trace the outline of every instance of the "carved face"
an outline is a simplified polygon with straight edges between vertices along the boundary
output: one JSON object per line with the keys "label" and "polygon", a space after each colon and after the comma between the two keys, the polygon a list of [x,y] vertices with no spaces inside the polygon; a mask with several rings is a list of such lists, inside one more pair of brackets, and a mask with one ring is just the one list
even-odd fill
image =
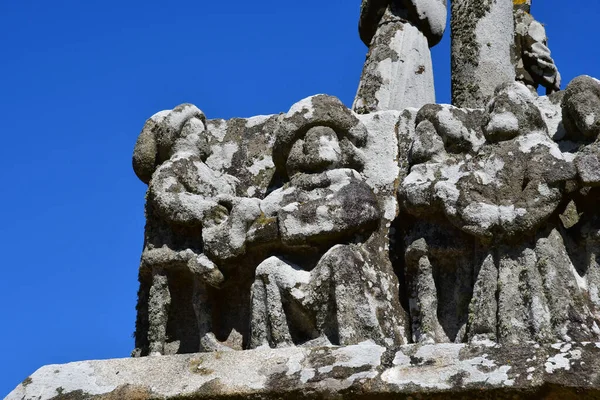
{"label": "carved face", "polygon": [[323,126],[319,126],[309,129],[303,138],[296,141],[292,147],[286,163],[286,168],[289,174],[292,175],[298,172],[309,173],[315,173],[337,168],[339,167],[342,160],[342,150],[336,132],[331,128]]}
{"label": "carved face", "polygon": [[527,133],[536,130],[543,130],[547,129],[542,119],[539,111],[533,103],[533,94],[523,84],[517,83],[513,83],[497,89],[495,97],[490,102],[487,107],[488,118],[483,128],[487,141],[492,143],[512,139],[522,133]]}
{"label": "carved face", "polygon": [[519,104],[513,102],[507,94],[502,94],[493,100],[488,107],[489,113],[489,121],[484,128],[488,141],[494,142],[502,140],[508,140],[518,135],[519,131],[519,120],[517,116],[519,112]]}

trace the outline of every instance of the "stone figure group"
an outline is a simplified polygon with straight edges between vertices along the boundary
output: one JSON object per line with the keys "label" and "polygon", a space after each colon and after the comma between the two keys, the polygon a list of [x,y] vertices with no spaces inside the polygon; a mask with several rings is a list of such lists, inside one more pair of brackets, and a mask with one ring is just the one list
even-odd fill
{"label": "stone figure group", "polygon": [[[146,122],[134,149],[133,164],[137,176],[147,185],[145,242],[140,263],[135,356],[293,346],[351,345],[369,341],[386,346],[415,343],[599,341],[600,335],[600,217],[595,203],[600,199],[600,81],[582,75],[560,92],[560,76],[548,49],[544,27],[529,14],[530,1],[494,2],[453,1],[453,46],[460,50],[453,60],[454,105],[435,105],[429,48],[439,42],[445,30],[446,0],[362,0],[359,32],[369,51],[352,110],[333,96],[317,95],[294,104],[286,114],[227,120],[208,120],[200,109],[188,103],[154,115]],[[510,30],[481,34],[492,19],[505,18]],[[495,57],[506,57],[494,67],[505,69],[484,82]],[[536,94],[539,85],[546,87],[547,97]]]}
{"label": "stone figure group", "polygon": [[[365,177],[367,129],[355,114],[334,97],[321,95],[309,98],[293,106],[287,114],[267,118],[263,121],[244,120],[241,130],[252,128],[269,131],[272,140],[251,158],[241,159],[237,170],[245,169],[256,175],[269,175],[260,188],[252,187],[222,166],[232,164],[235,152],[249,153],[258,143],[243,143],[239,135],[230,142],[223,142],[235,129],[236,121],[211,122],[194,106],[185,104],[150,118],[138,140],[134,154],[134,167],[140,179],[148,182],[146,239],[140,269],[140,288],[136,334],[138,354],[166,354],[178,352],[286,346],[305,343],[352,344],[370,340],[383,344],[400,344],[406,342],[405,317],[399,302],[398,282],[386,252],[388,227],[382,225],[385,203]],[[210,128],[227,124],[225,135]],[[394,188],[390,186],[386,190],[392,197]]]}

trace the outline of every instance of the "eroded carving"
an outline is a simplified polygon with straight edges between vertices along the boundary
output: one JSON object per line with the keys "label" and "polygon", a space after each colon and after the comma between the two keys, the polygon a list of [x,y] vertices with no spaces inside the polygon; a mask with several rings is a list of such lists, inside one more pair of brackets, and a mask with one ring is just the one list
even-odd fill
{"label": "eroded carving", "polygon": [[548,40],[544,26],[531,16],[531,0],[514,0],[515,34],[516,79],[522,82],[536,92],[539,85],[546,87],[546,93],[549,94],[560,90],[561,77],[555,64],[548,46]]}
{"label": "eroded carving", "polygon": [[[578,171],[577,163],[590,152],[595,153],[594,145],[553,140],[538,105],[543,103],[521,83],[500,85],[484,112],[433,105],[422,108],[417,116],[414,142],[409,155],[411,166],[410,174],[403,181],[399,193],[407,212],[417,218],[407,232],[405,259],[411,309],[413,340],[419,342],[452,342],[490,340],[506,343],[515,343],[525,340],[544,342],[579,340],[597,340],[599,334],[597,305],[590,301],[589,283],[594,281],[595,271],[587,272],[592,258],[589,254],[585,271],[574,267],[572,243],[586,241],[581,238],[573,240],[571,232],[578,232],[586,238],[593,237],[593,233],[579,224],[579,203],[586,204],[580,192],[586,185],[585,174]],[[585,101],[574,107],[565,94],[563,113],[580,116]],[[566,93],[577,93],[581,80],[576,80]],[[588,80],[590,94],[580,94],[588,99],[597,88]],[[592,225],[596,217],[588,211]],[[554,109],[561,105],[548,102]]]}
{"label": "eroded carving", "polygon": [[445,0],[362,0],[359,29],[361,39],[369,48],[353,107],[356,112],[363,114],[385,110],[402,110],[408,107],[418,107],[435,101],[433,70],[429,48],[437,44],[441,39],[446,28],[447,5]]}
{"label": "eroded carving", "polygon": [[[349,345],[370,341],[387,346],[411,343],[475,342],[486,341],[501,343],[599,340],[600,272],[598,265],[600,221],[595,205],[600,191],[600,82],[588,76],[578,77],[561,93],[559,73],[549,53],[544,28],[529,15],[529,2],[475,4],[458,0],[454,6],[455,48],[464,59],[453,67],[460,73],[477,72],[459,94],[463,104],[477,108],[428,104],[430,69],[412,71],[412,61],[430,63],[428,48],[438,42],[445,28],[446,1],[362,1],[360,37],[371,47],[353,112],[334,97],[318,94],[294,104],[286,114],[230,120],[208,120],[199,109],[187,103],[149,118],[134,150],[134,170],[147,185],[145,245],[141,261],[136,347],[139,355],[292,346]],[[537,85],[546,86],[549,96],[537,96]],[[492,66],[503,70],[488,80]]]}

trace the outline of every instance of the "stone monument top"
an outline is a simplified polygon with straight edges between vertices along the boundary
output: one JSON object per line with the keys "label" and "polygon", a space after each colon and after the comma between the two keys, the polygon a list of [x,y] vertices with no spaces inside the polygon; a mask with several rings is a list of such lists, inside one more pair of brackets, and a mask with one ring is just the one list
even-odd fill
{"label": "stone monument top", "polygon": [[[588,76],[577,77],[562,90],[560,75],[550,53],[544,27],[530,15],[531,0],[454,0],[451,5],[453,104],[436,104],[430,48],[439,42],[446,28],[446,0],[362,0],[358,35],[369,48],[354,104],[350,109],[334,96],[316,95],[297,102],[285,113],[250,118],[212,119],[190,103],[157,113],[147,120],[134,147],[133,168],[140,180],[147,184],[144,243],[140,264],[134,358],[43,367],[9,395],[7,399],[286,398],[390,398],[394,396],[422,398],[596,398],[600,390],[596,372],[600,365],[600,213],[600,81]],[[547,96],[537,95],[538,86],[546,87]]]}

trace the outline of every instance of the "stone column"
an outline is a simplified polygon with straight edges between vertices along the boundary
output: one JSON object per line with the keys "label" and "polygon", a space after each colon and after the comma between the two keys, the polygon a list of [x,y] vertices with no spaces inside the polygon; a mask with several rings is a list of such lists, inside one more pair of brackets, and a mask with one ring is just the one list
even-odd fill
{"label": "stone column", "polygon": [[363,0],[359,28],[361,38],[369,50],[352,110],[360,114],[389,110],[402,110],[408,107],[420,107],[429,103],[435,103],[434,83],[431,56],[429,48],[439,42],[445,30],[447,11],[446,0]]}
{"label": "stone column", "polygon": [[459,107],[472,108],[482,108],[493,94],[495,89],[500,83],[515,81],[514,48],[514,31],[513,2],[509,0],[453,0],[451,6],[452,68],[452,104]]}

